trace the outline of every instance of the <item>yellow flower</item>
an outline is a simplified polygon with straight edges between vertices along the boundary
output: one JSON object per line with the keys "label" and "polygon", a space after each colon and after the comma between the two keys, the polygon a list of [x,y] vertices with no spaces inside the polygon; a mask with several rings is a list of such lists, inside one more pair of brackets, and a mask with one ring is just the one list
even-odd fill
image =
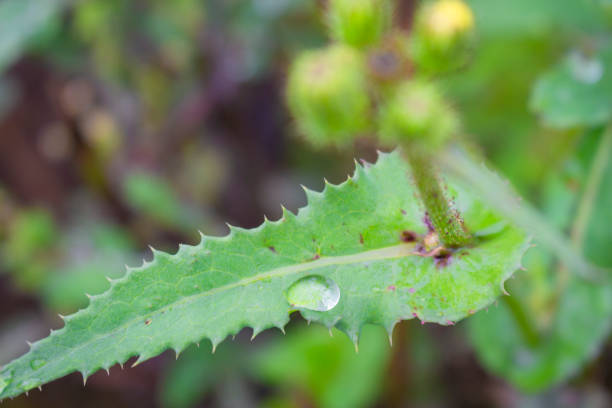
{"label": "yellow flower", "polygon": [[426,25],[428,30],[434,34],[443,37],[451,37],[457,34],[463,33],[472,29],[474,24],[474,17],[470,8],[462,0],[441,0],[434,3],[428,11],[426,18]]}

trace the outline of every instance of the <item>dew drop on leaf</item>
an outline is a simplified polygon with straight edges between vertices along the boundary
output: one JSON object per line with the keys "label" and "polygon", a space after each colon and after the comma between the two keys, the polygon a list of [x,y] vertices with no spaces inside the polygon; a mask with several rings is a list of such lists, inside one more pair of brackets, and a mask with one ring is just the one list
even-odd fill
{"label": "dew drop on leaf", "polygon": [[603,64],[600,60],[583,55],[581,52],[573,51],[568,58],[569,66],[573,76],[577,81],[589,84],[595,84],[600,80],[604,72],[604,68]]}
{"label": "dew drop on leaf", "polygon": [[40,368],[46,364],[46,361],[41,359],[34,359],[30,364],[32,368],[32,369],[36,370],[36,369]]}
{"label": "dew drop on leaf", "polygon": [[42,383],[41,382],[40,380],[36,378],[32,378],[24,381],[18,386],[25,391],[29,390],[38,386]]}
{"label": "dew drop on leaf", "polygon": [[293,307],[318,311],[327,311],[332,309],[338,304],[340,297],[340,290],[338,286],[332,279],[317,275],[310,275],[300,279],[292,284],[286,292],[286,297],[291,306]]}

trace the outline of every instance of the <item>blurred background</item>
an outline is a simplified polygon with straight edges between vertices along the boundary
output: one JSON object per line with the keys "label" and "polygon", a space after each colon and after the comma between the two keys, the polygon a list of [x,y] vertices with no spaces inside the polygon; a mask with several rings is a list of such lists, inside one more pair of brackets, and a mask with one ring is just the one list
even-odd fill
{"label": "blurred background", "polygon": [[[324,177],[337,184],[353,170],[353,156],[376,161],[376,144],[359,140],[352,151],[315,150],[299,137],[285,106],[284,85],[288,63],[301,51],[328,43],[323,22],[325,0],[0,0],[0,365],[27,351],[25,340],[36,341],[62,325],[57,313],[69,314],[87,305],[86,293],[102,293],[107,287],[105,276],[117,277],[150,256],[147,245],[174,253],[181,242],[198,243],[198,230],[210,235],[226,234],[225,222],[247,228],[281,216],[280,203],[292,211],[306,204],[301,184],[320,191]],[[187,350],[178,360],[168,352],[135,368],[112,367],[110,376],[97,372],[84,388],[79,374],[69,375],[25,396],[4,403],[3,407],[408,407],[481,407],[612,406],[612,351],[605,328],[587,355],[571,367],[571,380],[556,382],[554,365],[532,381],[520,372],[524,349],[502,365],[487,359],[487,322],[474,329],[465,322],[449,328],[406,321],[396,327],[392,349],[382,328],[367,328],[357,355],[347,337],[338,331],[331,338],[325,328],[307,324],[295,313],[285,335],[267,331],[250,343],[250,328],[211,354],[209,344]],[[566,230],[577,193],[602,130],[598,122],[584,123],[552,119],[545,124],[533,110],[532,91],[539,78],[569,58],[585,76],[612,65],[592,57],[602,33],[609,32],[609,0],[471,0],[478,37],[471,64],[444,78],[444,88],[463,118],[468,137],[526,199],[548,214],[555,225]],[[528,273],[520,273],[514,285],[538,333],[553,336],[558,290],[555,259],[543,249],[529,252]],[[397,0],[396,25],[409,28],[418,0]],[[494,329],[500,338],[512,338],[515,328],[502,324]],[[603,250],[591,257],[611,266],[610,254]],[[496,319],[495,310],[479,313],[480,319]],[[608,80],[601,94],[612,95],[610,74]],[[605,250],[612,242],[598,241]]]}

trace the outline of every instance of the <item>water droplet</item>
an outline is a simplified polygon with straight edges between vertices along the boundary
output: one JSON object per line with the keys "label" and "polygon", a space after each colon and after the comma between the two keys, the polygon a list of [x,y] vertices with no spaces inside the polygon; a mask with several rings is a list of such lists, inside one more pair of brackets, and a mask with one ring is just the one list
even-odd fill
{"label": "water droplet", "polygon": [[30,379],[24,380],[19,386],[22,390],[26,391],[39,386],[42,382],[38,379],[36,378],[32,378]]}
{"label": "water droplet", "polygon": [[602,77],[604,72],[604,68],[603,64],[600,60],[586,56],[582,52],[572,51],[568,58],[569,67],[574,78],[578,81],[588,84],[596,84]]}
{"label": "water droplet", "polygon": [[35,370],[40,368],[46,364],[46,361],[41,359],[36,359],[32,361],[31,362],[30,364],[32,368],[33,369]]}
{"label": "water droplet", "polygon": [[327,311],[332,309],[338,304],[340,297],[340,290],[338,286],[332,279],[317,275],[309,275],[293,283],[286,292],[286,297],[289,303],[294,307],[319,311]]}

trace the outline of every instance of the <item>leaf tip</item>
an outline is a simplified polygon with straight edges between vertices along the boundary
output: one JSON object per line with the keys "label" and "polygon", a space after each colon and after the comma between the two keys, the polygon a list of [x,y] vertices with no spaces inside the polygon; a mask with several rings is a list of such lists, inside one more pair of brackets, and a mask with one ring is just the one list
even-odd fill
{"label": "leaf tip", "polygon": [[83,386],[85,387],[87,382],[88,376],[87,372],[83,371],[79,372],[81,373],[83,381]]}
{"label": "leaf tip", "polygon": [[[134,368],[141,364],[146,358],[143,358],[143,355],[139,355],[138,359],[129,367]],[[120,366],[123,371],[123,363],[120,363]]]}

